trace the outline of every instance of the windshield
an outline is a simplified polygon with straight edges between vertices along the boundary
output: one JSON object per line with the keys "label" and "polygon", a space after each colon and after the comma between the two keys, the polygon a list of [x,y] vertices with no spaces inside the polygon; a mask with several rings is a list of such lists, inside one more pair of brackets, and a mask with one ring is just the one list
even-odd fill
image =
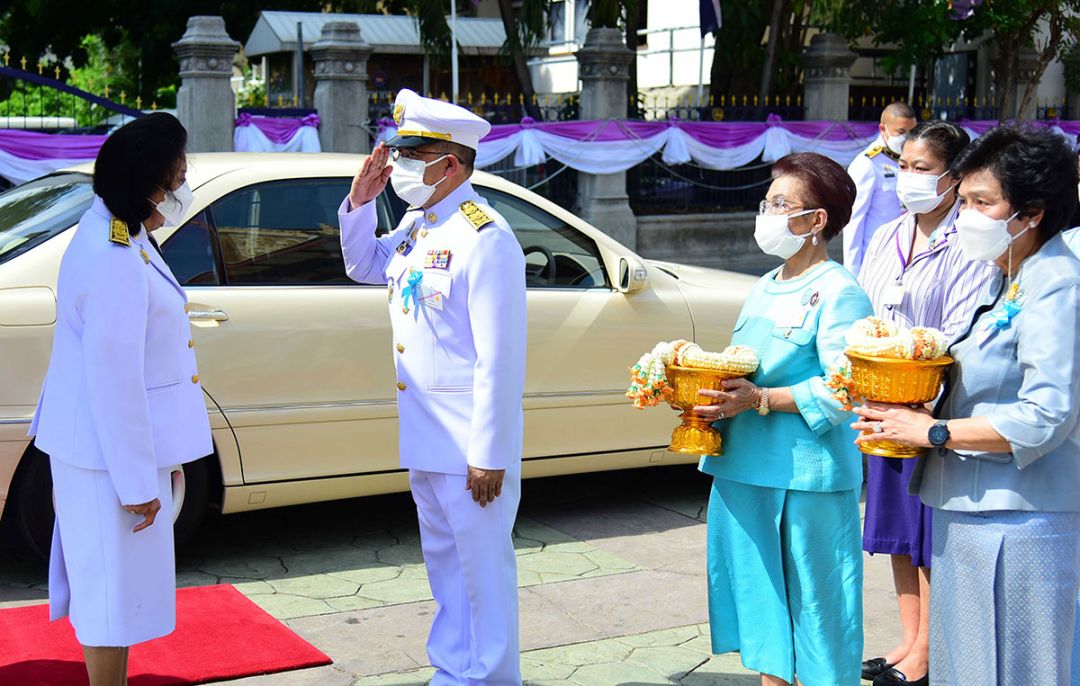
{"label": "windshield", "polygon": [[94,197],[90,175],[69,173],[45,177],[13,188],[0,194],[0,264],[24,252],[75,225],[92,204]]}

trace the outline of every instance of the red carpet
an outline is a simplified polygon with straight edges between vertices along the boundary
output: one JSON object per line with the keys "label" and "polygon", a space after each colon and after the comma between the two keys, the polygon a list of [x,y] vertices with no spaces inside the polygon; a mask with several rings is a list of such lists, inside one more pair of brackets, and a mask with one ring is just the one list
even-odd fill
{"label": "red carpet", "polygon": [[[252,602],[229,584],[180,589],[177,598],[177,627],[172,635],[132,647],[129,664],[129,686],[160,686],[204,683],[330,664],[331,660]],[[47,605],[0,610],[0,686],[85,686],[88,682],[80,648],[68,619],[49,623]]]}

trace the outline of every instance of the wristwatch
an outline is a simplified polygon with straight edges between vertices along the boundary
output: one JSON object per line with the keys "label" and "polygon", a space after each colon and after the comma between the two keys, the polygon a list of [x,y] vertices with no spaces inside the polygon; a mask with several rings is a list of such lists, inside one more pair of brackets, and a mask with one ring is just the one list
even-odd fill
{"label": "wristwatch", "polygon": [[937,420],[930,428],[928,432],[928,439],[932,446],[937,447],[943,450],[950,437],[950,433],[947,424],[947,420]]}

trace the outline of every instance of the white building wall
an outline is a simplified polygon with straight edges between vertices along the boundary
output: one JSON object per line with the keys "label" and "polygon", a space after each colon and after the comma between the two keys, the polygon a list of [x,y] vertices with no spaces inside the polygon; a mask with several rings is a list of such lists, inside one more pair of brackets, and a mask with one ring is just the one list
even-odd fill
{"label": "white building wall", "polygon": [[[655,0],[648,5],[646,32],[646,44],[638,48],[637,68],[639,90],[696,87],[701,74],[705,85],[709,85],[709,70],[713,56],[713,36],[706,36],[704,55],[702,56],[699,23],[699,6],[697,0]],[[553,41],[549,56],[532,60],[530,64],[535,88],[538,93],[566,93],[579,91],[577,64],[573,54],[585,39],[580,22],[575,22],[577,28],[566,30],[561,35],[572,39],[565,42]],[[582,1],[578,0],[575,12],[583,12]],[[565,18],[570,12],[565,8],[562,13]],[[700,69],[704,58],[704,70]]]}

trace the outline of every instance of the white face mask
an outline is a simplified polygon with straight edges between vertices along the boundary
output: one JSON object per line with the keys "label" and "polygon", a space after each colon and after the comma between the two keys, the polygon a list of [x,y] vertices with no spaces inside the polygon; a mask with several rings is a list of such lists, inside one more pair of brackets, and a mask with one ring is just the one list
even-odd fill
{"label": "white face mask", "polygon": [[907,171],[901,171],[897,176],[896,193],[901,202],[911,213],[920,214],[929,212],[939,207],[948,190],[941,194],[937,193],[938,181],[949,172],[938,176]]}
{"label": "white face mask", "polygon": [[391,177],[391,181],[394,191],[400,198],[411,206],[416,207],[422,206],[431,196],[439,184],[446,180],[445,176],[434,184],[430,185],[425,183],[423,179],[427,168],[447,158],[449,155],[445,154],[430,162],[425,163],[421,160],[401,157],[394,161]]}
{"label": "white face mask", "polygon": [[791,215],[779,214],[773,215],[761,214],[756,217],[754,238],[760,249],[765,253],[786,260],[797,253],[812,234],[800,235],[791,234],[788,224],[790,218],[804,215],[816,211],[811,208]]}
{"label": "white face mask", "polygon": [[886,146],[898,156],[902,153],[904,142],[905,144],[907,138],[906,134],[890,136],[886,139]]}
{"label": "white face mask", "polygon": [[156,211],[165,219],[161,227],[175,227],[180,225],[193,203],[193,194],[186,180],[180,187],[173,191],[166,191],[164,200],[160,203],[155,204]]}
{"label": "white face mask", "polygon": [[980,261],[993,261],[1005,253],[1015,239],[1020,237],[1031,228],[1030,224],[1013,237],[1008,230],[1008,222],[1019,215],[1018,211],[1005,220],[991,218],[974,209],[966,209],[960,212],[955,222],[960,248],[969,259]]}

